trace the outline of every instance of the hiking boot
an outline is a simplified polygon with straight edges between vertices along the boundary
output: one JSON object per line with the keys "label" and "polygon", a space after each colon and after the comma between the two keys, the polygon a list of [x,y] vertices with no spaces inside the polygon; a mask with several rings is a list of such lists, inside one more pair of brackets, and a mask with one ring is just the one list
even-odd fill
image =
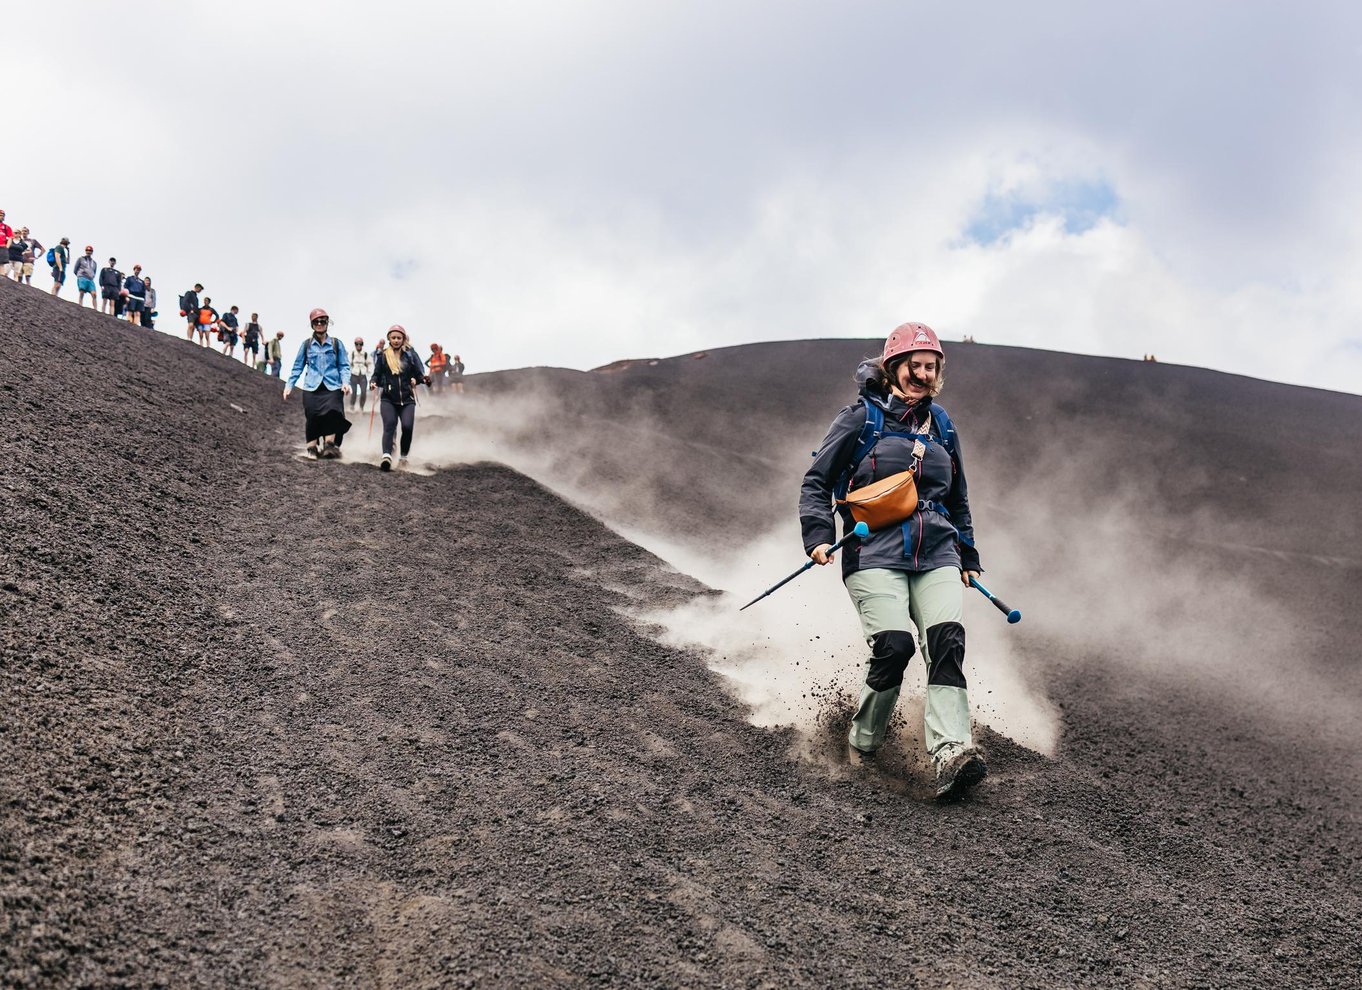
{"label": "hiking boot", "polygon": [[865,769],[874,765],[875,757],[875,752],[862,750],[849,743],[847,744],[847,759],[850,766],[857,769]]}
{"label": "hiking boot", "polygon": [[320,452],[320,457],[327,459],[334,459],[339,456],[339,452],[335,445],[327,442]]}
{"label": "hiking boot", "polygon": [[379,467],[380,471],[385,472],[389,472],[392,467],[392,459],[390,454],[383,454]]}
{"label": "hiking boot", "polygon": [[936,795],[937,799],[942,799],[959,796],[982,780],[987,775],[987,768],[983,753],[976,748],[970,747],[961,751],[938,766]]}
{"label": "hiking boot", "polygon": [[398,468],[406,470],[409,466],[409,459],[405,456],[399,457]]}
{"label": "hiking boot", "polygon": [[311,460],[315,460],[319,458],[319,453],[317,447],[314,445],[308,445],[306,448],[306,457]]}

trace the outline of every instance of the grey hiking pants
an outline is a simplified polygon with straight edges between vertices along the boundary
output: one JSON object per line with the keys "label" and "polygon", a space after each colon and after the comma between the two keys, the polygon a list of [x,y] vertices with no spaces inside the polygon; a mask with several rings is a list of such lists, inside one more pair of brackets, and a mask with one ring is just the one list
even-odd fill
{"label": "grey hiking pants", "polygon": [[849,734],[850,745],[870,753],[882,746],[906,670],[916,651],[921,650],[927,669],[924,739],[929,754],[938,765],[971,744],[970,714],[963,668],[965,640],[962,622],[963,589],[958,568],[946,567],[918,573],[875,568],[854,572],[845,582],[861,621],[863,633],[873,653],[865,665],[865,680]]}

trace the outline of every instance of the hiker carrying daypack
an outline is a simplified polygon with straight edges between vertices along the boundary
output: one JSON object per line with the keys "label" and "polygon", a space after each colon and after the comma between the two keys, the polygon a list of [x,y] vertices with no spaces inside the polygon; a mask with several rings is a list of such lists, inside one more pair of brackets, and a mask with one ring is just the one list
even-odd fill
{"label": "hiker carrying daypack", "polygon": [[984,757],[973,744],[964,668],[963,591],[981,570],[958,435],[945,410],[933,401],[941,386],[945,355],[935,331],[921,323],[906,323],[889,334],[880,359],[863,362],[856,373],[861,399],[838,413],[803,480],[798,507],[805,551],[818,564],[831,563],[839,515],[846,533],[869,502],[877,514],[868,536],[842,547],[842,575],[871,651],[858,704],[848,735],[848,760],[861,764],[883,745],[906,669],[919,650],[928,664],[923,740],[936,769],[937,797],[949,797],[978,783],[987,772]]}

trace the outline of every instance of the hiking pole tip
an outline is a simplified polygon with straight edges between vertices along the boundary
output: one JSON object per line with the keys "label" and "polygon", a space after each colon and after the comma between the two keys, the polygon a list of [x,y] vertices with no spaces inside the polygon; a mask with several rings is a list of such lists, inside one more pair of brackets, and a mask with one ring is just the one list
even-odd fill
{"label": "hiking pole tip", "polygon": [[970,585],[979,591],[1001,612],[1005,615],[1009,624],[1015,624],[1021,621],[1021,610],[1013,609],[991,592],[974,578],[970,577],[969,581]]}

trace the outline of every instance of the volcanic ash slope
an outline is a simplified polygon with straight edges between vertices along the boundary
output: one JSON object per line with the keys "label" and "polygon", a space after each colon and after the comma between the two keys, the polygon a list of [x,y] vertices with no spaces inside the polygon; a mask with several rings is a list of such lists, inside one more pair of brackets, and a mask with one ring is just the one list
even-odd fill
{"label": "volcanic ash slope", "polygon": [[[1273,738],[1218,740],[1224,721],[1186,719],[1187,733],[1167,735],[1171,715],[1136,696],[1085,691],[1053,761],[1001,750],[993,779],[972,801],[942,808],[866,778],[795,759],[793,735],[755,728],[700,655],[659,646],[617,610],[681,602],[703,591],[548,491],[505,467],[477,464],[426,475],[382,475],[365,465],[297,460],[302,412],[268,381],[188,343],[150,334],[0,282],[0,388],[16,424],[4,434],[0,687],[0,985],[10,986],[885,986],[1344,985],[1356,976],[1358,825],[1327,775],[1297,771]],[[1250,774],[1228,781],[1218,759]]]}

